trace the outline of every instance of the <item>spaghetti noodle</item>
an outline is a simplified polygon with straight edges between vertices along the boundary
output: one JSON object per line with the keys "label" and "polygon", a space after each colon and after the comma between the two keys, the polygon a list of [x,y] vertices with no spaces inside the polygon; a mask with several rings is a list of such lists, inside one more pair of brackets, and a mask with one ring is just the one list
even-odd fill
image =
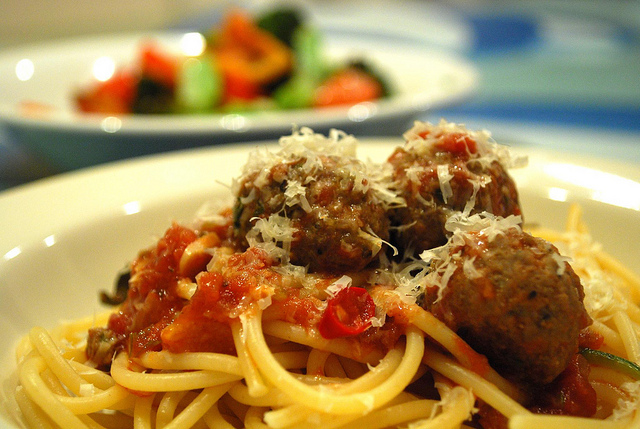
{"label": "spaghetti noodle", "polygon": [[[288,222],[269,220],[274,213],[264,214],[260,240],[249,234],[246,251],[229,232],[234,218],[230,210],[219,211],[222,224],[201,215],[192,229],[174,224],[152,249],[141,252],[132,265],[129,296],[119,309],[58,327],[50,332],[35,326],[17,347],[19,384],[15,396],[27,424],[32,427],[239,428],[381,428],[403,426],[415,428],[484,427],[536,428],[637,427],[640,423],[640,353],[638,338],[640,331],[640,278],[594,244],[577,206],[571,206],[565,232],[523,227],[532,235],[554,243],[564,257],[558,259],[559,274],[567,256],[584,287],[584,305],[593,323],[582,332],[580,361],[591,369],[585,382],[597,395],[597,411],[592,416],[544,414],[554,410],[534,401],[533,394],[556,392],[574,396],[575,389],[553,382],[554,387],[530,385],[503,373],[501,368],[476,351],[444,321],[420,305],[428,287],[447,287],[447,267],[430,260],[393,258],[392,237],[380,238],[372,229],[350,244],[372,250],[387,242],[390,251],[373,255],[359,272],[309,271],[290,263],[289,254],[297,249],[295,239],[287,237],[287,229],[305,214],[289,212]],[[326,138],[304,131],[291,136],[298,155],[309,139],[350,152],[350,137],[339,134]],[[361,191],[375,193],[388,211],[400,201],[378,182]],[[296,187],[286,197],[292,206],[309,196]],[[382,180],[386,173],[378,170],[360,182]],[[257,200],[250,190],[242,198],[246,207]],[[329,173],[317,181],[347,180]],[[325,259],[315,265],[335,267],[335,259]],[[465,236],[455,232],[443,249],[452,249],[452,240]],[[277,163],[293,163],[280,152]],[[490,232],[499,235],[518,224]],[[125,337],[116,329],[126,321]],[[472,278],[475,272],[466,262],[465,269]],[[467,204],[461,214],[471,220]],[[570,366],[557,379],[567,379]],[[264,172],[265,163],[254,171]]]}

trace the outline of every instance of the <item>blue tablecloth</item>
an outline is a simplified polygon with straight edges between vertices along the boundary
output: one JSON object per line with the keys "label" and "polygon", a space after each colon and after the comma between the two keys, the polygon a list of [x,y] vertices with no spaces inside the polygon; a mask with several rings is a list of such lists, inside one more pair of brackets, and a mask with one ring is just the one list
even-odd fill
{"label": "blue tablecloth", "polygon": [[[474,98],[461,104],[425,114],[424,120],[437,120],[441,117],[475,128],[490,129],[499,141],[501,135],[506,139],[633,162],[640,166],[640,2],[635,1],[477,2],[465,7],[461,2],[448,3],[417,1],[382,2],[366,1],[310,3],[314,17],[321,22],[344,21],[384,31],[396,31],[412,37],[422,38],[424,43],[455,51],[475,63],[480,73],[480,86]],[[0,126],[0,190],[24,183],[52,173],[46,169],[46,161],[34,159]],[[200,14],[174,25],[178,28],[204,28],[221,11],[213,9],[210,14]]]}

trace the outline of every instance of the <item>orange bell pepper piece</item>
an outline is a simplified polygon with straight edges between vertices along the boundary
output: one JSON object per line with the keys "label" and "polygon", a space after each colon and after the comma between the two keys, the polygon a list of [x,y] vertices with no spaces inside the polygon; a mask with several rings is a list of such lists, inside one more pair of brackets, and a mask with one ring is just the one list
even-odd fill
{"label": "orange bell pepper piece", "polygon": [[228,86],[227,91],[228,98],[236,97],[246,99],[258,96],[263,86],[268,84],[289,73],[292,68],[293,60],[293,53],[287,46],[271,34],[261,29],[245,14],[239,11],[233,11],[227,15],[219,33],[215,39],[212,49]]}

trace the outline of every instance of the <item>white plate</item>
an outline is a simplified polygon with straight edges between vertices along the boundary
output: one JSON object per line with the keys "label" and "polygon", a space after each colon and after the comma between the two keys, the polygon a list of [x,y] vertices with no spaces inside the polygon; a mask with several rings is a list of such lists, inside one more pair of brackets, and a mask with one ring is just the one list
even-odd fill
{"label": "white plate", "polygon": [[[134,156],[181,148],[276,137],[290,132],[292,125],[309,126],[320,133],[332,127],[361,135],[378,133],[398,135],[410,126],[413,119],[426,111],[460,102],[471,95],[477,86],[478,75],[474,65],[459,56],[427,48],[423,40],[392,35],[365,33],[337,27],[320,28],[323,33],[327,57],[331,59],[364,58],[371,62],[390,82],[395,92],[393,96],[375,103],[364,103],[349,107],[264,112],[240,115],[129,115],[118,118],[77,113],[71,103],[74,91],[91,80],[93,64],[100,57],[111,57],[118,66],[130,64],[135,59],[141,40],[152,38],[168,49],[178,51],[184,33],[160,33],[102,36],[64,41],[19,48],[0,54],[0,120],[9,126],[21,142],[43,155],[59,170],[67,170]],[[34,101],[53,107],[50,111],[37,115],[26,115],[20,104],[26,101]]]}
{"label": "white plate", "polygon": [[[0,348],[0,377],[5,404],[11,404],[12,398],[10,378],[15,367],[13,351],[18,339],[36,325],[52,328],[61,320],[88,316],[99,310],[98,291],[111,288],[116,273],[143,248],[149,245],[168,228],[172,220],[189,221],[203,201],[228,194],[224,185],[240,173],[251,144],[192,150],[143,158],[61,175],[0,193]],[[584,216],[594,235],[609,251],[635,270],[640,252],[637,240],[640,235],[640,170],[638,166],[528,148],[516,148],[516,152],[529,154],[529,167],[511,171],[518,185],[526,220],[555,228],[563,228],[569,202],[579,202],[584,208]],[[361,139],[360,156],[382,162],[401,141],[397,139]],[[13,427],[7,410],[0,408],[0,427]]]}

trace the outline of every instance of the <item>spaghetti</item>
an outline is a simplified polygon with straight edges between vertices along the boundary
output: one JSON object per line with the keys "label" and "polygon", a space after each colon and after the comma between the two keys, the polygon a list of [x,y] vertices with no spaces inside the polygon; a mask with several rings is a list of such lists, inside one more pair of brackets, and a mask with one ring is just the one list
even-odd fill
{"label": "spaghetti", "polygon": [[[287,234],[305,221],[306,210],[287,212],[286,222],[270,218],[282,213],[264,213],[260,233],[250,232],[244,249],[233,234],[234,212],[221,210],[213,217],[200,216],[192,229],[174,224],[153,248],[140,253],[133,264],[127,300],[116,310],[60,326],[50,332],[35,326],[17,347],[19,384],[15,396],[27,424],[32,427],[97,428],[108,427],[163,428],[380,428],[406,426],[414,428],[484,427],[537,428],[638,427],[640,423],[640,351],[638,337],[640,330],[640,278],[594,244],[577,206],[571,206],[565,232],[523,227],[529,234],[554,243],[563,257],[556,257],[559,277],[568,257],[584,288],[584,307],[593,323],[581,332],[579,356],[551,383],[534,386],[508,374],[470,346],[461,333],[427,309],[428,288],[448,288],[453,275],[442,261],[461,259],[459,252],[436,258],[437,249],[455,251],[454,241],[471,237],[460,231],[450,234],[447,245],[427,251],[423,259],[393,257],[393,239],[368,229],[349,245],[373,250],[388,244],[389,251],[367,256],[366,268],[353,272],[333,270],[308,271],[291,261],[290,254],[296,251],[296,240]],[[316,165],[324,159],[307,156],[305,164],[288,158],[293,153],[304,153],[307,141],[320,143],[327,157],[327,146],[340,147],[341,156],[350,156],[350,137],[339,134],[325,138],[302,130],[283,143],[297,149],[277,154],[276,164],[257,163],[252,180],[235,184],[235,191],[245,203],[236,212],[258,201],[252,185],[269,182],[263,172],[274,165]],[[535,403],[534,395],[578,394],[556,380],[583,381],[597,396],[596,413],[581,416],[579,400],[574,415],[553,415],[548,403]],[[338,168],[355,165],[364,195],[390,210],[402,204],[384,183],[385,170],[369,171],[359,164],[341,163]],[[299,189],[308,183],[296,172],[297,183],[279,204],[306,205],[311,211],[315,200]],[[343,185],[350,175],[323,174],[316,181]],[[485,221],[484,234],[505,235],[519,223],[488,230]],[[575,360],[577,369],[588,367],[584,378],[568,378]],[[459,262],[471,279],[477,274],[472,262]],[[317,267],[335,267],[339,261],[331,258],[316,262]],[[448,195],[453,199],[456,186],[440,167],[440,176],[452,185]],[[483,214],[493,228],[502,219]],[[475,219],[465,203],[464,220]],[[483,136],[468,133],[477,143]],[[477,187],[472,197],[482,199]],[[478,233],[478,224],[468,227]]]}

